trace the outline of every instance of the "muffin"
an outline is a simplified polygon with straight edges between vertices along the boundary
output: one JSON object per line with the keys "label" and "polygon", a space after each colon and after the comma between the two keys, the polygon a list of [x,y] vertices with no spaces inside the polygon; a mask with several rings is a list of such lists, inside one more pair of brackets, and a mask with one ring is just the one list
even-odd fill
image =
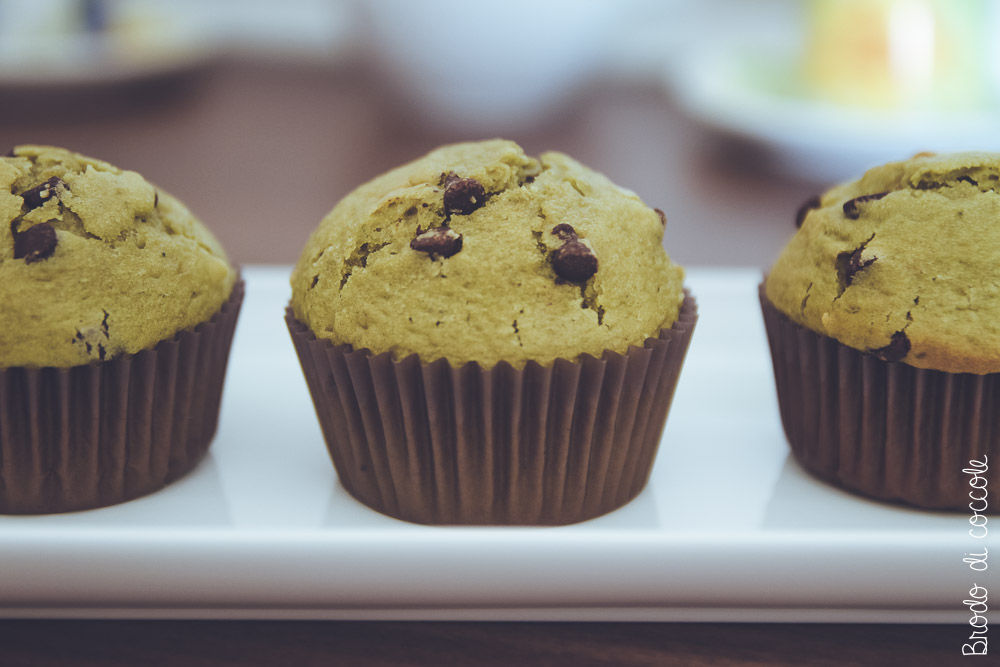
{"label": "muffin", "polygon": [[0,445],[0,513],[59,512],[113,504],[151,492],[190,470],[205,452],[214,434],[229,348],[242,296],[242,284],[215,238],[179,201],[145,181],[139,174],[59,148],[21,145],[0,159]]}
{"label": "muffin", "polygon": [[683,271],[669,260],[661,245],[665,217],[632,194],[562,154],[548,152],[535,160],[509,140],[448,145],[362,185],[341,201],[312,234],[292,275],[292,297],[287,319],[335,468],[344,487],[364,504],[392,516],[422,523],[505,524],[556,524],[576,522],[608,512],[633,499],[646,483],[696,315],[693,298],[683,292]]}
{"label": "muffin", "polygon": [[[925,154],[873,168],[860,179],[833,188],[801,208],[798,221],[802,225],[775,263],[761,288],[761,300],[772,353],[782,421],[795,458],[811,473],[842,488],[875,498],[928,508],[963,509],[969,504],[968,470],[972,461],[988,462],[989,455],[1000,454],[1000,220],[1000,155],[983,153]],[[985,475],[993,483],[1000,482],[996,466]]]}

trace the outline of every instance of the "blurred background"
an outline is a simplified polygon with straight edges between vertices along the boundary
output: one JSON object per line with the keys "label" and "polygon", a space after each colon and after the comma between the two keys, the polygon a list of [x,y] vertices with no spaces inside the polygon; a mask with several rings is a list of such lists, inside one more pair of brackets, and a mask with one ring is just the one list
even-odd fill
{"label": "blurred background", "polygon": [[803,201],[835,181],[855,176],[869,166],[925,150],[1000,149],[1000,2],[983,0],[515,0],[499,3],[453,0],[103,0],[0,0],[0,146],[31,142],[61,145],[134,170],[181,198],[212,228],[237,262],[292,263],[316,223],[340,197],[365,180],[446,142],[502,136],[519,141],[529,153],[563,150],[634,191],[669,216],[665,246],[675,259],[687,265],[766,266],[794,230],[794,212]]}

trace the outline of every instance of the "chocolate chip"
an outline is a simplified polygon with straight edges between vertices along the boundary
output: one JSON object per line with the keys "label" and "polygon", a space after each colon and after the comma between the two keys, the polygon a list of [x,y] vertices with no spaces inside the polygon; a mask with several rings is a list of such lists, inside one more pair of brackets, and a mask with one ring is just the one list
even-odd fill
{"label": "chocolate chip", "polygon": [[154,208],[158,207],[159,198],[159,194],[157,189],[155,192],[154,190]]}
{"label": "chocolate chip", "polygon": [[55,230],[50,223],[41,223],[14,235],[14,258],[19,259],[23,258],[27,264],[46,259],[52,255],[57,245],[57,238]]}
{"label": "chocolate chip", "polygon": [[845,216],[850,219],[858,219],[862,211],[858,207],[859,204],[880,199],[890,193],[887,191],[883,192],[856,197],[845,202],[843,206],[843,211]]}
{"label": "chocolate chip", "polygon": [[468,215],[485,204],[486,194],[484,187],[477,181],[471,178],[459,178],[453,171],[444,176],[444,184],[445,188],[443,197],[445,212],[449,214],[454,213]]}
{"label": "chocolate chip", "polygon": [[881,348],[871,350],[871,353],[881,360],[888,362],[896,362],[900,361],[907,356],[911,348],[911,344],[903,329],[892,334],[889,344]]}
{"label": "chocolate chip", "polygon": [[847,251],[839,253],[837,257],[837,261],[838,277],[843,288],[851,285],[855,274],[868,267],[876,261],[877,257],[872,257],[866,260],[862,261],[861,256],[868,242],[867,241],[853,251]]}
{"label": "chocolate chip", "polygon": [[17,156],[16,155],[15,148],[10,148],[4,155],[4,157],[12,158]]}
{"label": "chocolate chip", "polygon": [[578,240],[574,239],[566,242],[548,257],[556,274],[561,278],[570,282],[583,283],[596,273],[598,269],[598,262],[597,258],[588,246]]}
{"label": "chocolate chip", "polygon": [[966,175],[962,175],[957,178],[957,181],[961,182],[963,181],[978,187],[978,182]]}
{"label": "chocolate chip", "polygon": [[54,197],[57,197],[62,190],[67,188],[66,184],[59,178],[54,176],[42,183],[22,193],[23,205],[22,209],[28,211],[38,208]]}
{"label": "chocolate chip", "polygon": [[560,223],[553,228],[551,233],[564,242],[577,239],[577,234],[574,228],[570,225],[566,223]]}
{"label": "chocolate chip", "polygon": [[660,218],[661,224],[665,229],[667,222],[667,218],[665,214],[662,210],[658,208],[654,208],[654,210]]}
{"label": "chocolate chip", "polygon": [[438,255],[445,258],[453,256],[461,250],[463,242],[461,235],[447,226],[442,226],[420,233],[410,242],[410,247],[415,250],[426,253],[432,256]]}
{"label": "chocolate chip", "polygon": [[821,204],[820,196],[816,195],[806,200],[798,209],[795,216],[796,229],[801,227],[808,213],[812,210],[820,208]]}

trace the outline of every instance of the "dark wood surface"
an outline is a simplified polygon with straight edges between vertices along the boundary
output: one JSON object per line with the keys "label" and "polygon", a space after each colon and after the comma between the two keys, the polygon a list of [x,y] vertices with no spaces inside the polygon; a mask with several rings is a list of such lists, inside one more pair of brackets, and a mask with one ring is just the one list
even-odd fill
{"label": "dark wood surface", "polygon": [[[349,189],[386,169],[445,142],[479,137],[459,128],[417,126],[406,108],[363,67],[328,67],[226,61],[212,64],[191,76],[121,88],[65,90],[0,90],[0,146],[30,142],[63,145],[138,171],[181,198],[214,229],[235,260],[242,263],[291,263],[319,218]],[[959,661],[965,626],[585,623],[442,623],[0,620],[0,665],[463,665],[467,664],[612,665],[944,665]],[[571,154],[668,212],[667,246],[674,258],[685,264],[766,266],[793,229],[793,214],[799,203],[820,186],[772,177],[749,147],[711,138],[679,113],[657,85],[602,82],[579,92],[554,119],[508,134],[533,152],[554,148]]]}
{"label": "dark wood surface", "polygon": [[962,626],[750,624],[570,623],[504,623],[253,621],[20,621],[0,621],[0,665],[23,667],[175,665],[317,666],[466,665],[640,666],[679,665],[805,665],[828,666],[857,665],[941,667],[972,659],[959,655],[964,633]]}

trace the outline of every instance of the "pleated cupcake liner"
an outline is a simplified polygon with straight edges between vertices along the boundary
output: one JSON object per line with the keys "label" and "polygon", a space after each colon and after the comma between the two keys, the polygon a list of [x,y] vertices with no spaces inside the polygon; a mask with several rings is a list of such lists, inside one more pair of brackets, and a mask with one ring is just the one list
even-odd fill
{"label": "pleated cupcake liner", "polygon": [[139,353],[116,357],[107,361],[68,368],[0,367],[0,513],[13,514],[57,513],[112,505],[151,493],[188,472],[203,458],[215,433],[230,347],[244,292],[244,283],[238,280],[229,299],[210,320]]}
{"label": "pleated cupcake liner", "polygon": [[[919,369],[900,362],[886,362],[795,323],[770,303],[761,284],[760,299],[771,351],[781,417],[793,455],[804,468],[817,477],[836,486],[871,498],[931,509],[970,510],[969,461],[976,460],[992,463],[983,475],[991,488],[1000,488],[1000,373],[981,375]],[[993,513],[1000,504],[990,504]]]}
{"label": "pleated cupcake liner", "polygon": [[425,365],[416,354],[397,361],[388,353],[376,355],[318,338],[287,309],[286,321],[307,382],[333,464],[344,488],[361,503],[389,516],[422,524],[557,525],[579,522],[617,509],[638,495],[647,482],[697,316],[695,299],[686,293],[677,323],[624,354],[607,351],[599,359],[586,354],[577,361],[559,359],[546,367],[530,361],[520,370],[503,361],[488,370],[473,361],[457,368],[443,358]]}

